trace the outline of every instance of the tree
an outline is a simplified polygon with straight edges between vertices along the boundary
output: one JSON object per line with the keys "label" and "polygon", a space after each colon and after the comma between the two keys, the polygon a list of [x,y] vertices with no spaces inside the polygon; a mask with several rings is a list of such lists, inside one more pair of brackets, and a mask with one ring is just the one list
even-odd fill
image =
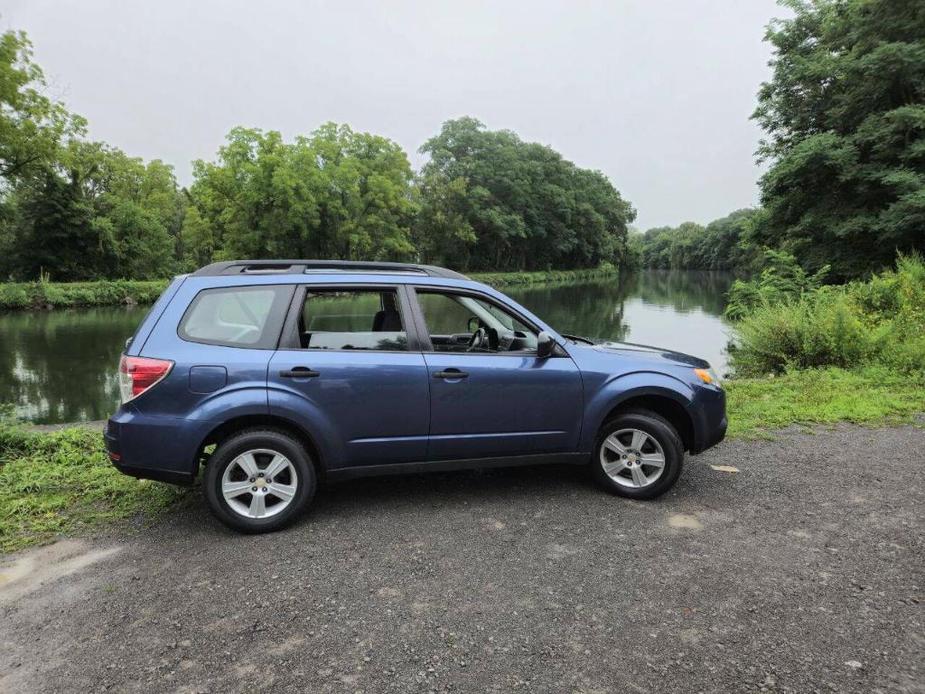
{"label": "tree", "polygon": [[792,253],[810,271],[831,263],[834,278],[842,279],[867,274],[893,263],[897,252],[925,249],[925,5],[919,0],[786,0],[785,4],[795,12],[794,18],[771,23],[766,38],[774,46],[773,78],[761,87],[755,118],[769,134],[759,153],[772,164],[760,183],[766,216],[756,230],[757,242]]}
{"label": "tree", "polygon": [[415,252],[409,237],[414,210],[411,167],[404,152],[396,143],[379,136],[352,131],[348,126],[328,123],[309,135],[286,144],[279,132],[240,128],[233,128],[215,163],[197,161],[194,165],[194,182],[189,191],[196,211],[189,214],[184,233],[191,243],[189,254],[197,263],[211,257],[324,257],[350,259],[406,259]]}
{"label": "tree", "polygon": [[513,131],[489,131],[478,120],[466,117],[444,123],[440,133],[426,142],[419,151],[431,157],[419,175],[420,213],[415,225],[415,239],[424,258],[465,270],[530,270],[554,267],[590,267],[605,261],[619,264],[624,250],[628,224],[636,214],[602,173],[580,169],[547,146],[523,142]]}
{"label": "tree", "polygon": [[0,35],[0,176],[8,186],[12,180],[32,174],[41,175],[44,166],[55,160],[59,145],[65,138],[82,133],[85,126],[84,120],[67,112],[63,105],[50,99],[41,92],[45,86],[43,74],[39,66],[32,62],[31,44],[23,32],[8,31]]}
{"label": "tree", "polygon": [[762,253],[752,240],[755,221],[763,218],[760,210],[742,209],[709,223],[705,227],[692,222],[686,222],[675,228],[669,227],[654,228],[633,237],[633,256],[641,267],[668,269],[730,270],[747,271],[753,270]]}

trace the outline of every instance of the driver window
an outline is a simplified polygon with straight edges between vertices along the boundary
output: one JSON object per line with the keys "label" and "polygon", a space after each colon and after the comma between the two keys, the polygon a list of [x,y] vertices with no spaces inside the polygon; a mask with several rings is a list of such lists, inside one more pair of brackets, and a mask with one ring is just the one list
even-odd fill
{"label": "driver window", "polygon": [[496,353],[535,351],[537,344],[537,334],[515,317],[497,305],[467,295],[417,290],[418,301],[424,316],[431,342],[435,351]]}

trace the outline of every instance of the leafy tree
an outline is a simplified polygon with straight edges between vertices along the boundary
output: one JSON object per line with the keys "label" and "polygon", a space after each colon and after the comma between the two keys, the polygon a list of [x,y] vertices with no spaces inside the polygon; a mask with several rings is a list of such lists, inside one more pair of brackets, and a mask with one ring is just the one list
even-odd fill
{"label": "leafy tree", "polygon": [[757,242],[792,253],[811,271],[830,263],[836,279],[866,274],[892,264],[897,252],[925,248],[925,5],[919,0],[785,0],[796,16],[770,24],[766,38],[774,46],[773,79],[761,87],[755,118],[769,134],[759,153],[773,164],[760,183],[767,218],[757,228]]}
{"label": "leafy tree", "polygon": [[411,167],[401,147],[383,137],[352,131],[349,127],[326,124],[307,137],[298,137],[291,145],[284,142],[279,132],[240,128],[232,130],[215,163],[198,161],[194,165],[195,182],[189,190],[195,209],[187,218],[185,233],[189,238],[189,259],[199,263],[211,257],[326,257],[350,259],[402,259],[411,256],[410,227],[414,210]]}
{"label": "leafy tree", "polygon": [[67,112],[63,105],[48,98],[43,92],[45,85],[43,74],[39,66],[32,62],[31,44],[23,32],[8,31],[0,35],[0,179],[9,184],[12,179],[42,172],[44,165],[55,160],[59,145],[63,139],[82,132],[85,126],[84,120]]}
{"label": "leafy tree", "polygon": [[426,142],[419,150],[431,158],[419,174],[420,212],[415,225],[415,239],[424,258],[466,270],[523,270],[594,266],[603,261],[620,262],[624,249],[628,224],[636,214],[602,173],[580,169],[547,146],[524,142],[511,131],[489,131],[476,119],[466,117],[444,123],[440,133]]}

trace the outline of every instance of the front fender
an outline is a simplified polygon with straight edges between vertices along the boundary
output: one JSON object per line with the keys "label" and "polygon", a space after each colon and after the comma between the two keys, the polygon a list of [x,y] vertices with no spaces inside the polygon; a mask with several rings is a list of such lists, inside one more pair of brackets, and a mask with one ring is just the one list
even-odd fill
{"label": "front fender", "polygon": [[587,402],[580,446],[582,451],[592,451],[597,434],[609,413],[616,407],[630,399],[642,396],[657,396],[669,398],[682,406],[687,410],[694,398],[694,393],[690,386],[681,380],[660,372],[642,370],[611,377],[601,385]]}

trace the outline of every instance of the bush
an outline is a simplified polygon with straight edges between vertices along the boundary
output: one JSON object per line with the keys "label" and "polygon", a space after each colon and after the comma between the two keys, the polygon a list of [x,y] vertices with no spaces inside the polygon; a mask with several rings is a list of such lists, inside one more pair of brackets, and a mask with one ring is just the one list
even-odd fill
{"label": "bush", "polygon": [[[925,371],[925,264],[919,257],[905,257],[898,260],[897,269],[875,277],[869,282],[802,290],[797,298],[783,298],[777,304],[761,299],[750,309],[736,326],[736,335],[730,350],[730,361],[736,376],[752,376],[783,372],[787,370],[831,366],[850,368],[872,364],[882,364],[906,372]],[[757,289],[765,297],[772,291]]]}
{"label": "bush", "polygon": [[730,289],[725,315],[729,320],[738,320],[762,307],[775,306],[797,300],[806,294],[814,292],[820,288],[829,270],[828,265],[822,268],[813,275],[809,275],[798,263],[795,257],[789,253],[770,250],[765,250],[763,268],[758,277],[749,281],[736,280]]}

